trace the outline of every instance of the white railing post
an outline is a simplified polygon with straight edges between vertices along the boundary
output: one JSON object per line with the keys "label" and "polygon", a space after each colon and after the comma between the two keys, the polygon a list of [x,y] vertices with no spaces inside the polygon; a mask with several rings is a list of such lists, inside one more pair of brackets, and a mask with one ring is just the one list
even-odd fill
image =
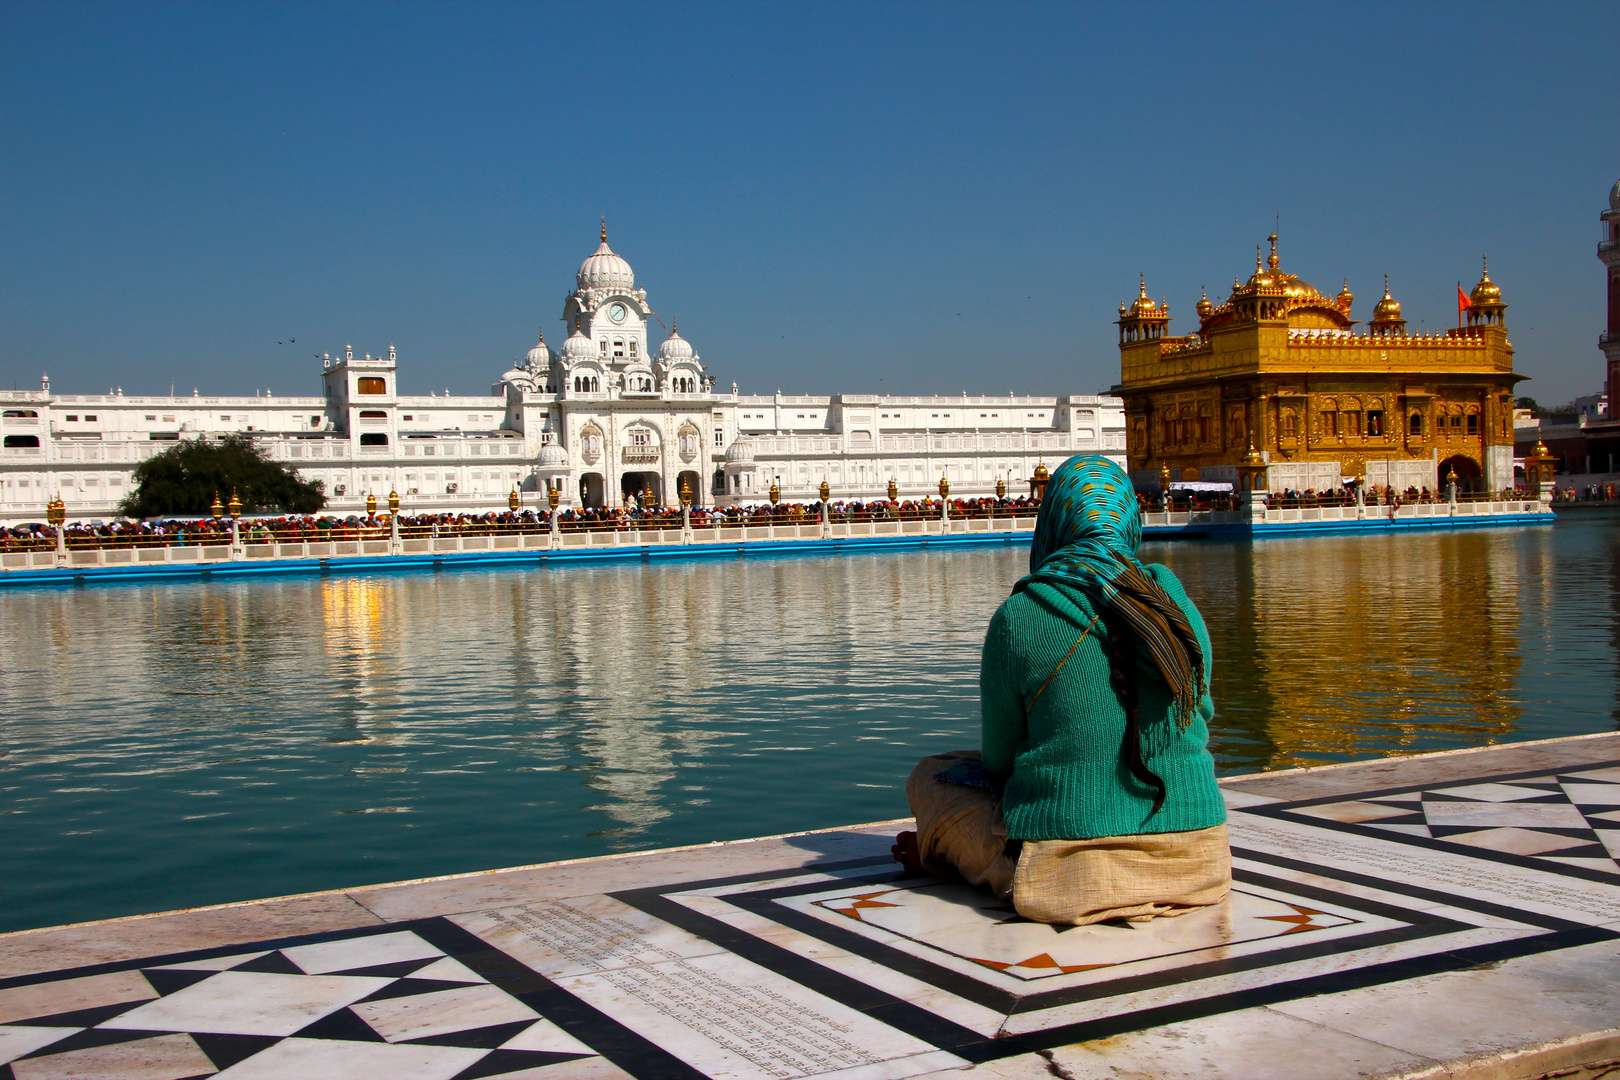
{"label": "white railing post", "polygon": [[59,524],[56,528],[56,544],[55,559],[57,567],[66,567],[68,563],[68,554],[65,542],[65,525]]}

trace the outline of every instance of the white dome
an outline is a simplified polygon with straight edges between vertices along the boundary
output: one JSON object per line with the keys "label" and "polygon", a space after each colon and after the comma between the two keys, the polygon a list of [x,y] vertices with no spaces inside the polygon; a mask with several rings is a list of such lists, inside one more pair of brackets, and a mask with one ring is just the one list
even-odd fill
{"label": "white dome", "polygon": [[553,355],[544,342],[542,333],[536,345],[527,352],[526,359],[526,367],[531,371],[537,371],[549,367]]}
{"label": "white dome", "polygon": [[577,328],[564,344],[563,355],[572,360],[592,359],[596,358],[598,351],[597,346]]}
{"label": "white dome", "polygon": [[1609,194],[1609,203],[1611,211],[1620,212],[1620,180],[1617,180]]}
{"label": "white dome", "polygon": [[755,450],[752,440],[745,436],[741,436],[726,450],[726,460],[728,464],[752,464],[755,459]]}
{"label": "white dome", "polygon": [[502,374],[501,381],[506,383],[526,389],[531,389],[533,385],[530,373],[524,369],[514,368]]}
{"label": "white dome", "polygon": [[596,289],[609,290],[629,293],[634,290],[634,274],[629,264],[609,248],[606,239],[606,231],[604,222],[599,248],[583,261],[577,273],[577,286],[579,290]]}
{"label": "white dome", "polygon": [[549,442],[541,447],[538,457],[538,464],[543,467],[565,467],[568,462],[567,452],[559,445],[553,442]]}
{"label": "white dome", "polygon": [[658,353],[659,358],[667,361],[692,359],[695,355],[691,344],[679,335],[678,327],[672,327],[670,335],[660,346]]}

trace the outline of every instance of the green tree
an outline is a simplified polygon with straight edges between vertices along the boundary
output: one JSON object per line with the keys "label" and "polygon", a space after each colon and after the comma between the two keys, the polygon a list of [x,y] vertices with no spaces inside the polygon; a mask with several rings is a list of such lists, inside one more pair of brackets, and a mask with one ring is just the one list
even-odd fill
{"label": "green tree", "polygon": [[215,497],[228,502],[234,490],[247,512],[317,513],[325,504],[323,482],[302,480],[294,469],[269,459],[261,448],[244,435],[232,434],[213,439],[183,440],[138,465],[133,472],[136,488],[118,505],[119,512],[132,518],[174,515],[206,516]]}

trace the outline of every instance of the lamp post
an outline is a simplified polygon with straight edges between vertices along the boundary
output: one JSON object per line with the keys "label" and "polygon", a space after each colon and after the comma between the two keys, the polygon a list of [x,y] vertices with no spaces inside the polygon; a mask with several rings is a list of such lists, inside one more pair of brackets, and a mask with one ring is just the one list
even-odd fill
{"label": "lamp post", "polygon": [[558,514],[557,512],[560,501],[560,491],[558,485],[553,481],[547,481],[547,501],[550,511],[549,529],[551,536],[551,548],[560,547]]}
{"label": "lamp post", "polygon": [[1540,438],[1530,454],[1524,458],[1527,487],[1540,503],[1543,512],[1550,511],[1553,498],[1556,459]]}
{"label": "lamp post", "polygon": [[1455,507],[1457,500],[1457,492],[1458,478],[1454,466],[1448,469],[1448,474],[1446,478],[1446,483],[1447,499],[1448,503]]}
{"label": "lamp post", "polygon": [[521,503],[521,498],[515,486],[511,491],[508,498],[508,505],[510,512],[515,513],[517,512]]}
{"label": "lamp post", "polygon": [[690,511],[693,499],[693,495],[688,482],[683,475],[678,492],[678,496],[681,508],[683,541],[690,541]]}
{"label": "lamp post", "polygon": [[65,504],[58,494],[47,504],[47,522],[54,527],[56,533],[55,560],[57,566],[62,567],[67,565],[68,561],[65,539]]}
{"label": "lamp post", "polygon": [[240,538],[240,518],[243,506],[236,491],[233,487],[231,498],[228,507],[231,519],[232,538],[231,545],[231,558],[237,558],[244,554]]}
{"label": "lamp post", "polygon": [[1167,462],[1162,462],[1159,474],[1161,497],[1164,504],[1164,510],[1168,513],[1172,508],[1170,498],[1170,486],[1171,480],[1169,467]]}
{"label": "lamp post", "polygon": [[396,490],[391,489],[387,504],[389,512],[390,524],[390,554],[399,555],[403,553],[399,523],[400,498]]}
{"label": "lamp post", "polygon": [[949,501],[950,485],[947,477],[943,474],[938,486],[941,501],[941,519],[944,529],[949,530]]}
{"label": "lamp post", "polygon": [[218,492],[216,491],[210,507],[210,512],[213,519],[218,520],[223,516],[224,508],[221,502]]}
{"label": "lamp post", "polygon": [[889,501],[893,504],[897,503],[898,488],[894,478],[891,474],[887,487],[887,496]]}
{"label": "lamp post", "polygon": [[368,518],[374,517],[375,515],[378,503],[374,493],[369,493],[365,503],[365,507]]}
{"label": "lamp post", "polygon": [[780,497],[780,489],[777,481],[780,477],[775,477],[768,493],[769,500],[773,508],[778,504]]}
{"label": "lamp post", "polygon": [[1037,466],[1031,479],[1031,494],[1037,504],[1043,501],[1045,492],[1049,479],[1049,473],[1042,460]]}
{"label": "lamp post", "polygon": [[819,486],[819,493],[821,504],[821,511],[820,515],[823,539],[830,535],[830,501],[831,489],[828,481],[825,477]]}

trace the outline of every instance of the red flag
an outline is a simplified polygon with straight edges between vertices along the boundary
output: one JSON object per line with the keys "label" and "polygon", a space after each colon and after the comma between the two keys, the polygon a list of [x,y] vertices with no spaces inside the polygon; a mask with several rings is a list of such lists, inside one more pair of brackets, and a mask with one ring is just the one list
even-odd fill
{"label": "red flag", "polygon": [[1459,283],[1457,287],[1458,300],[1457,300],[1459,317],[1466,313],[1471,304],[1469,297],[1461,288]]}

